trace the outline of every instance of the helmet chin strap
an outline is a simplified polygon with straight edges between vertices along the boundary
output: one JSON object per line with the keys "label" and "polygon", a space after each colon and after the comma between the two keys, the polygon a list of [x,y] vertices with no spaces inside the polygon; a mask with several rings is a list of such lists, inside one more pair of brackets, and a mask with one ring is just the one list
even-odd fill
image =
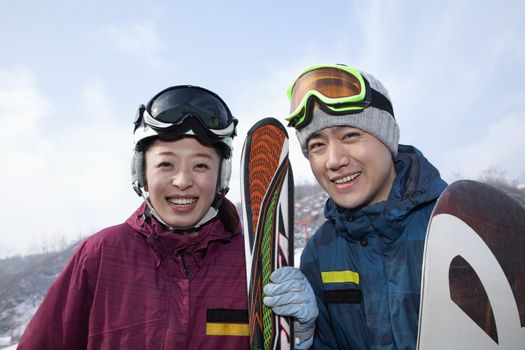
{"label": "helmet chin strap", "polygon": [[194,228],[198,228],[212,219],[218,214],[218,210],[213,207],[210,207],[207,212],[201,219],[197,224],[195,224]]}

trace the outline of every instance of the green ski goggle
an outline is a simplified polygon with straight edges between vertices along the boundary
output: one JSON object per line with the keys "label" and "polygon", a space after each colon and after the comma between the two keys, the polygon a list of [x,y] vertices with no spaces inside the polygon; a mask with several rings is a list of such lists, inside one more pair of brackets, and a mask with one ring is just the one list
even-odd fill
{"label": "green ski goggle", "polygon": [[344,114],[357,113],[370,106],[385,110],[394,117],[392,106],[388,99],[378,91],[370,87],[368,82],[357,69],[343,65],[317,65],[304,70],[289,88],[287,94],[290,101],[290,114],[285,119],[289,122],[288,126],[292,126],[297,129],[301,129],[311,122],[314,101],[329,114],[339,115]]}

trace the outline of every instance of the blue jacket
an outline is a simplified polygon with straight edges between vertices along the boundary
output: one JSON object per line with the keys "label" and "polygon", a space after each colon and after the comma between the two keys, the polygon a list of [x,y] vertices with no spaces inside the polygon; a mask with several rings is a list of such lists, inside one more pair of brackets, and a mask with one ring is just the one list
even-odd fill
{"label": "blue jacket", "polygon": [[423,250],[428,221],[438,197],[446,186],[439,173],[415,147],[400,145],[398,155],[395,160],[396,176],[388,200],[370,206],[352,210],[339,207],[330,199],[326,202],[325,211],[326,221],[308,242],[301,256],[301,269],[310,282],[315,292],[319,309],[314,340],[314,349],[415,349],[417,333]]}

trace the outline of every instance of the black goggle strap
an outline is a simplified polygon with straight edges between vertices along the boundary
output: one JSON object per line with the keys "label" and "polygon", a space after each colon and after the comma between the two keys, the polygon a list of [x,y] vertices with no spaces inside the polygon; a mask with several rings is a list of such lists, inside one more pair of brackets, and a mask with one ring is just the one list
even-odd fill
{"label": "black goggle strap", "polygon": [[371,101],[370,106],[383,110],[387,112],[395,119],[393,108],[391,103],[388,99],[388,98],[378,91],[372,88],[371,89]]}

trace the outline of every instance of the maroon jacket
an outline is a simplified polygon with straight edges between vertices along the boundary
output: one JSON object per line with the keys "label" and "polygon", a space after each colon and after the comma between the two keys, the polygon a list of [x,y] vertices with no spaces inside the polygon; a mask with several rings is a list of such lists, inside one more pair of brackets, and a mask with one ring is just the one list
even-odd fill
{"label": "maroon jacket", "polygon": [[238,216],[231,202],[223,201],[218,217],[203,226],[198,235],[191,237],[185,234],[169,232],[153,218],[144,216],[145,203],[123,224],[105,229],[90,237],[77,249],[64,269],[50,288],[44,300],[22,336],[17,349],[67,350],[82,349],[138,349],[249,349],[244,245]]}

